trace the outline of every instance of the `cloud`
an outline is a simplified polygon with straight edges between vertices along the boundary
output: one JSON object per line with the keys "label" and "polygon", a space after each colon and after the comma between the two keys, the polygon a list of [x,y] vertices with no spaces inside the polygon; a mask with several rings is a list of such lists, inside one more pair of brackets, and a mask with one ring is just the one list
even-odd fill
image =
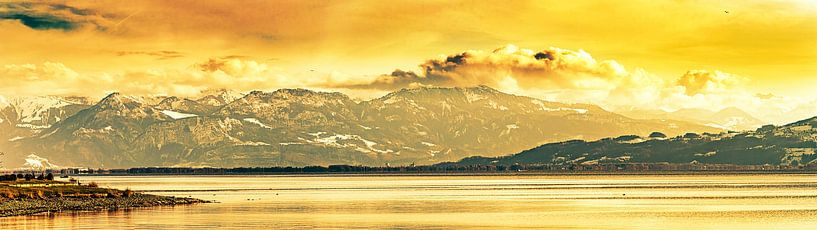
{"label": "cloud", "polygon": [[60,63],[47,62],[39,65],[28,64],[0,66],[0,92],[6,95],[76,95],[98,97],[114,91],[134,95],[161,95],[194,96],[207,89],[231,89],[240,91],[261,90],[272,90],[280,88],[309,88],[342,92],[363,98],[371,98],[395,89],[425,86],[450,86],[465,87],[485,85],[510,93],[535,97],[552,101],[596,104],[613,111],[635,109],[658,109],[670,111],[685,108],[699,108],[718,110],[728,107],[737,107],[767,121],[779,123],[789,121],[786,112],[797,109],[804,116],[816,106],[799,106],[810,101],[787,97],[757,94],[746,90],[747,78],[717,70],[692,70],[675,77],[661,77],[638,68],[629,70],[614,60],[597,60],[585,51],[550,48],[537,52],[506,45],[493,51],[468,51],[425,61],[417,71],[396,70],[389,74],[376,76],[349,75],[337,72],[326,73],[310,71],[288,71],[264,62],[245,57],[229,56],[212,58],[181,68],[150,69],[115,73],[80,73]]}
{"label": "cloud", "polygon": [[265,63],[253,60],[234,58],[211,58],[203,62],[194,64],[189,68],[150,69],[117,73],[80,73],[60,63],[47,62],[39,65],[29,64],[0,66],[0,90],[5,96],[16,95],[52,95],[101,97],[110,92],[119,92],[132,95],[158,95],[197,96],[201,91],[209,89],[230,89],[242,91],[259,90],[272,90],[280,88],[329,88],[350,82],[363,82],[365,77],[353,76],[337,73],[290,73]]}
{"label": "cloud", "polygon": [[749,79],[718,70],[691,70],[678,76],[658,76],[640,68],[629,69],[614,60],[598,60],[584,50],[570,50],[553,47],[540,51],[522,49],[512,45],[508,45],[489,52],[476,50],[472,50],[428,60],[419,65],[419,72],[396,70],[390,74],[379,76],[372,80],[363,84],[342,86],[349,88],[391,90],[421,85],[466,87],[480,85],[485,85],[512,93],[531,96],[553,101],[596,104],[611,110],[656,109],[671,111],[686,108],[700,108],[712,110],[718,110],[728,107],[738,107],[768,121],[780,123],[786,121],[779,119],[781,111],[790,111],[806,101],[795,98],[762,96],[746,90]]}
{"label": "cloud", "polygon": [[723,92],[740,85],[746,81],[747,79],[730,74],[718,71],[696,70],[690,70],[678,79],[677,84],[685,88],[685,93],[690,96],[703,93],[708,93]]}
{"label": "cloud", "polygon": [[[610,82],[618,82],[630,80],[629,76],[637,73],[630,73],[621,64],[612,60],[598,61],[589,54],[583,50],[575,51],[551,47],[539,52],[519,48],[513,45],[508,45],[489,52],[473,50],[437,59],[431,59],[420,65],[423,73],[419,74],[398,70],[389,75],[382,75],[371,84],[375,87],[388,88],[396,88],[403,87],[411,83],[442,86],[485,85],[497,87],[512,77],[520,88],[551,89],[605,89],[611,87]],[[389,82],[394,87],[386,87]]]}
{"label": "cloud", "polygon": [[39,30],[55,30],[70,31],[86,27],[90,27],[99,30],[105,30],[114,24],[109,18],[113,16],[100,14],[93,10],[78,8],[61,4],[41,3],[33,3],[23,2],[21,3],[0,3],[0,20],[18,20],[24,25],[32,29]]}
{"label": "cloud", "polygon": [[120,51],[115,53],[119,56],[138,55],[154,56],[161,60],[176,58],[184,57],[185,56],[181,53],[176,51],[170,51],[163,50],[159,51]]}
{"label": "cloud", "polygon": [[270,68],[265,64],[250,60],[249,61],[238,58],[211,58],[207,61],[199,64],[196,66],[202,71],[212,73],[223,73],[232,76],[253,76],[258,75],[268,70]]}
{"label": "cloud", "polygon": [[[579,102],[592,102],[601,104],[602,100],[609,97],[614,97],[624,101],[633,101],[632,97],[647,103],[648,98],[656,97],[665,83],[664,80],[641,69],[629,70],[615,60],[597,60],[588,53],[582,50],[577,51],[552,47],[538,52],[519,48],[513,45],[508,45],[489,52],[477,50],[471,50],[456,54],[428,60],[421,64],[419,73],[397,70],[390,74],[380,76],[367,84],[348,86],[352,88],[374,88],[388,90],[408,87],[412,85],[455,86],[463,87],[485,85],[505,91],[532,95],[551,100],[565,100]],[[662,85],[656,89],[656,85]]]}

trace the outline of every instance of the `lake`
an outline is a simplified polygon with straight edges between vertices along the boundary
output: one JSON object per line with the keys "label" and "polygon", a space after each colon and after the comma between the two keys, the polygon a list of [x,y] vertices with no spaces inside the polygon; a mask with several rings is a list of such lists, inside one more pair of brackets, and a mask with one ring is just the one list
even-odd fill
{"label": "lake", "polygon": [[0,229],[179,229],[202,228],[245,229],[361,228],[452,229],[485,228],[602,229],[732,229],[801,229],[817,226],[817,175],[791,174],[766,174],[762,175],[534,175],[512,176],[369,176],[363,175],[341,176],[86,176],[78,178],[84,182],[96,181],[103,187],[128,188],[158,195],[192,197],[219,202],[210,204],[136,209],[121,211],[66,213],[0,218]]}

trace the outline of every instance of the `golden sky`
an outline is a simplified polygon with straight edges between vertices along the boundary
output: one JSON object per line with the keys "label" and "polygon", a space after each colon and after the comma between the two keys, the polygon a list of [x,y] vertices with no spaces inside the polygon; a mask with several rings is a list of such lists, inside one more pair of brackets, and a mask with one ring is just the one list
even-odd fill
{"label": "golden sky", "polygon": [[[608,99],[625,95],[649,99],[639,103],[645,105],[661,101],[663,109],[714,105],[703,102],[714,100],[706,94],[740,95],[772,94],[804,101],[814,99],[813,86],[817,81],[817,0],[762,1],[629,0],[621,1],[281,1],[181,1],[100,1],[0,2],[0,67],[0,95],[49,94],[87,94],[98,96],[106,91],[122,91],[135,94],[174,94],[196,92],[203,88],[232,87],[242,90],[260,86],[262,90],[285,87],[382,91],[389,87],[369,87],[395,83],[386,76],[398,69],[419,74],[418,84],[452,86],[485,84],[513,92],[557,100],[615,104]],[[432,73],[423,69],[462,53],[469,53],[467,64],[451,71]],[[755,99],[720,98],[720,107],[762,103]],[[541,51],[565,58],[546,59],[532,58]],[[575,99],[556,92],[584,92]],[[441,81],[428,80],[439,75]]]}

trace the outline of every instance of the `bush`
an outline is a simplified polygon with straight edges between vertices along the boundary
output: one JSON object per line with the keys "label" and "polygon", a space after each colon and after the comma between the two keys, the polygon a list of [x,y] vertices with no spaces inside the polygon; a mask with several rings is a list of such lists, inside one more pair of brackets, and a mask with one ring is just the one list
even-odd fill
{"label": "bush", "polygon": [[95,182],[91,182],[86,186],[93,188],[97,188],[99,187],[97,183]]}
{"label": "bush", "polygon": [[117,192],[111,190],[107,192],[107,198],[118,198],[122,195]]}
{"label": "bush", "polygon": [[14,192],[10,191],[6,191],[3,193],[4,197],[5,197],[9,199],[14,199],[16,196]]}
{"label": "bush", "polygon": [[125,197],[131,197],[134,193],[133,191],[128,188],[126,188],[123,193],[122,195]]}
{"label": "bush", "polygon": [[6,175],[0,176],[0,181],[15,181],[17,180],[17,176],[13,174],[8,174],[10,175]]}
{"label": "bush", "polygon": [[664,134],[660,132],[653,132],[648,136],[651,138],[667,138],[667,135]]}
{"label": "bush", "polygon": [[52,173],[48,173],[45,177],[46,180],[54,180],[54,175]]}
{"label": "bush", "polygon": [[45,180],[45,175],[41,174],[37,176],[36,179],[39,180]]}

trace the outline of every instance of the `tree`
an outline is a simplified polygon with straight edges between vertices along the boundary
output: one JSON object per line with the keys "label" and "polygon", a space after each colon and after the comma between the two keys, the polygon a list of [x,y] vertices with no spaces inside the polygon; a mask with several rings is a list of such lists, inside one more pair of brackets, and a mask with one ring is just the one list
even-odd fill
{"label": "tree", "polygon": [[648,136],[651,138],[666,138],[668,137],[664,134],[660,132],[653,132]]}

